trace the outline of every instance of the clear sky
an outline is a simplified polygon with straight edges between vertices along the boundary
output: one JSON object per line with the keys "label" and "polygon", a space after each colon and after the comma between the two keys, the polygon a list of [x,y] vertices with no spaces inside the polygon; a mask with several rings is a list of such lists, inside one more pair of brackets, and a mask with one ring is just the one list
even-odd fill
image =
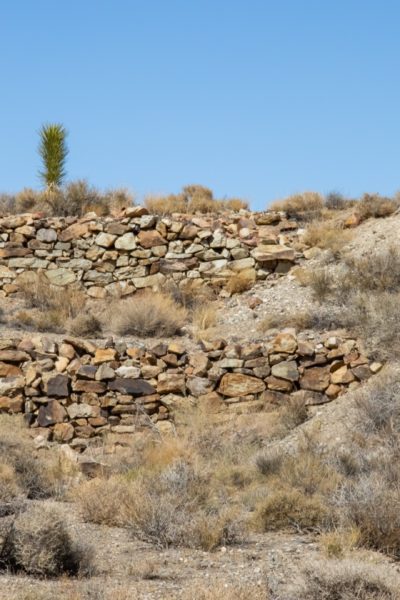
{"label": "clear sky", "polygon": [[217,197],[240,196],[249,199],[254,210],[262,208],[270,201],[300,190],[313,189],[325,192],[335,189],[353,196],[369,190],[389,194],[400,188],[400,1],[391,0],[0,0],[0,58],[1,72],[0,111],[0,191],[16,191],[24,186],[39,187],[38,129],[45,122],[62,122],[69,131],[68,179],[85,178],[99,187],[126,186],[142,194],[176,192],[186,183],[201,183],[212,188]]}

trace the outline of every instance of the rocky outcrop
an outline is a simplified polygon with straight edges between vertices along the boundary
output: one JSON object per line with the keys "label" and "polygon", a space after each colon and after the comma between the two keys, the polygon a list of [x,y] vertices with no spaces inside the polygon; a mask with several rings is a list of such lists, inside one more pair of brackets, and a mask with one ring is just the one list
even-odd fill
{"label": "rocky outcrop", "polygon": [[178,282],[184,279],[202,279],[217,287],[223,285],[233,274],[245,270],[252,275],[254,281],[265,279],[272,273],[286,273],[299,256],[291,246],[298,227],[296,222],[285,219],[282,214],[273,212],[198,216],[178,215],[163,218],[148,214],[144,207],[131,207],[119,216],[98,218],[93,212],[79,220],[73,217],[61,218],[45,218],[32,214],[12,216],[0,219],[0,292],[7,295],[16,292],[21,280],[32,282],[39,271],[43,271],[50,283],[59,286],[77,285],[85,290],[90,297],[103,298],[109,295],[127,295],[144,288],[161,286],[168,279]]}
{"label": "rocky outcrop", "polygon": [[182,343],[174,341],[138,347],[122,341],[106,342],[100,347],[87,340],[65,337],[60,343],[41,335],[25,339],[0,339],[0,412],[24,413],[27,423],[55,441],[66,442],[78,448],[85,448],[91,438],[108,432],[132,433],[150,425],[161,430],[167,428],[176,411],[201,402],[212,412],[229,413],[265,410],[275,404],[284,404],[290,396],[300,397],[309,405],[325,403],[358,386],[381,368],[381,364],[369,362],[357,341],[346,336],[326,335],[318,339],[296,334],[289,330],[266,342],[230,345],[223,340],[201,342],[196,350],[186,351]]}

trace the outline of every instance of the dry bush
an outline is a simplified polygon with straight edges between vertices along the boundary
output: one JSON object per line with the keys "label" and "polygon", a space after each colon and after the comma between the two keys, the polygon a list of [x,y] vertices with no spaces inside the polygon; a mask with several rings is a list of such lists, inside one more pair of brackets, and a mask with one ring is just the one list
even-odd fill
{"label": "dry bush", "polygon": [[363,476],[344,485],[335,499],[343,525],[357,527],[360,533],[360,544],[367,547],[386,553],[399,559],[400,555],[400,541],[398,533],[400,526],[400,486],[398,482],[393,484],[386,478],[387,473],[372,473],[371,475]]}
{"label": "dry bush", "polygon": [[382,218],[387,217],[394,213],[399,207],[399,203],[396,199],[392,199],[387,197],[383,197],[378,194],[364,194],[360,201],[356,204],[356,212],[361,222],[369,218]]}
{"label": "dry bush", "polygon": [[281,452],[274,448],[270,449],[267,448],[255,456],[255,463],[258,470],[262,475],[267,476],[276,475],[280,470],[282,466],[283,460],[283,456]]}
{"label": "dry bush", "polygon": [[208,583],[200,583],[192,585],[190,589],[186,591],[182,597],[185,600],[269,600],[270,596],[268,591],[265,586],[261,586],[254,584],[237,583],[233,584],[225,583],[220,583],[213,581]]}
{"label": "dry bush", "polygon": [[388,249],[380,252],[367,254],[361,257],[348,258],[344,261],[347,268],[339,284],[345,291],[354,289],[387,292],[392,292],[400,290],[400,250],[395,246],[390,246]]}
{"label": "dry bush", "polygon": [[319,538],[319,543],[327,557],[332,558],[342,558],[347,554],[359,546],[360,542],[360,531],[355,526],[348,529],[343,528],[341,529],[333,529],[330,531],[322,532]]}
{"label": "dry bush", "polygon": [[250,289],[254,284],[256,280],[256,274],[254,269],[246,269],[235,273],[233,273],[228,280],[225,287],[230,294],[241,293]]}
{"label": "dry bush", "polygon": [[21,311],[16,315],[16,323],[31,327],[35,327],[38,331],[51,331],[60,332],[64,331],[67,323],[76,318],[85,307],[86,297],[82,291],[73,286],[67,287],[62,287],[51,284],[43,272],[39,272],[33,279],[30,277],[24,278],[20,278],[18,283],[19,291],[28,307],[36,310],[31,312]]}
{"label": "dry bush", "polygon": [[304,573],[306,580],[303,590],[298,590],[298,599],[307,600],[400,600],[398,576],[389,573],[387,566],[368,565],[349,559],[337,561],[325,561],[318,564],[311,564]]}
{"label": "dry bush", "polygon": [[304,330],[312,327],[314,322],[313,315],[310,310],[305,309],[303,310],[297,310],[293,312],[272,313],[262,319],[257,328],[264,333],[272,329],[280,329],[283,327],[292,327],[298,330]]}
{"label": "dry bush", "polygon": [[340,192],[335,191],[331,191],[325,196],[324,203],[325,207],[330,210],[339,211],[344,209],[353,204],[353,201],[349,200],[343,196]]}
{"label": "dry bush", "polygon": [[12,465],[0,462],[0,516],[2,516],[1,505],[4,503],[8,504],[22,494],[22,491],[18,481],[17,475]]}
{"label": "dry bush", "polygon": [[198,279],[184,279],[178,284],[172,281],[167,281],[164,287],[164,291],[173,297],[175,302],[189,310],[193,310],[206,303],[208,303],[216,299],[216,293],[210,286],[201,279],[197,278]]}
{"label": "dry bush", "polygon": [[342,225],[333,221],[315,221],[308,226],[302,238],[302,241],[309,246],[316,247],[327,250],[331,250],[334,255],[338,257],[344,246],[353,238],[353,232],[348,229],[344,229]]}
{"label": "dry bush", "polygon": [[100,320],[91,313],[80,313],[75,318],[71,319],[67,322],[67,329],[69,333],[75,336],[80,337],[97,337],[101,334],[102,328],[102,324]]}
{"label": "dry bush", "polygon": [[0,560],[0,564],[15,571],[23,571],[31,575],[46,577],[54,577],[65,573],[73,575],[87,571],[90,567],[90,550],[73,542],[66,528],[64,519],[54,508],[36,505],[29,508],[25,511],[17,515],[8,533]]}
{"label": "dry bush", "polygon": [[391,367],[372,379],[367,386],[362,387],[358,392],[356,397],[357,417],[357,427],[368,433],[387,435],[391,432],[400,434],[400,373],[397,367]]}
{"label": "dry bush", "polygon": [[199,305],[194,308],[192,312],[192,323],[196,330],[198,335],[203,334],[215,326],[217,322],[217,303],[210,303],[203,305]]}
{"label": "dry bush", "polygon": [[292,195],[282,200],[276,201],[271,204],[269,208],[271,210],[286,212],[289,218],[290,217],[306,220],[310,220],[314,218],[318,217],[324,206],[324,199],[320,194],[316,192],[307,191],[302,193]]}
{"label": "dry bush", "polygon": [[238,212],[241,210],[249,210],[249,205],[248,201],[238,198],[229,198],[229,199],[218,201],[217,202],[221,204],[226,210],[231,211]]}
{"label": "dry bush", "polygon": [[148,210],[150,214],[163,215],[178,213],[187,213],[187,205],[185,199],[182,194],[177,195],[159,196],[151,195],[145,196],[144,205]]}
{"label": "dry bush", "polygon": [[306,421],[308,417],[308,411],[304,398],[294,398],[289,396],[285,405],[280,408],[279,415],[279,424],[282,429],[283,427],[283,433],[286,434],[293,429]]}
{"label": "dry bush", "polygon": [[[59,456],[55,453],[45,453],[37,454],[33,451],[32,440],[22,421],[16,416],[0,415],[0,435],[1,479],[3,483],[8,482],[8,494],[23,495],[30,499],[41,499],[53,496],[61,496],[68,482],[70,475],[63,466]],[[0,500],[7,500],[1,495],[7,492],[4,486],[0,493]]]}
{"label": "dry bush", "polygon": [[16,207],[16,199],[14,195],[5,193],[0,193],[0,216],[6,216],[10,214],[14,214],[17,212]]}
{"label": "dry bush", "polygon": [[312,270],[310,270],[308,276],[308,284],[311,289],[313,293],[314,299],[320,303],[326,300],[326,299],[332,292],[334,281],[330,269],[326,267],[323,267]]}
{"label": "dry bush", "polygon": [[71,493],[72,498],[77,502],[83,517],[86,521],[113,526],[120,526],[124,524],[124,512],[129,505],[132,495],[126,482],[119,477],[114,476],[108,479],[100,478],[96,478],[82,483],[73,489]]}
{"label": "dry bush", "polygon": [[111,329],[119,335],[158,336],[170,336],[179,334],[187,319],[187,312],[185,308],[178,305],[170,295],[159,292],[145,291],[140,293],[136,293],[133,297],[119,301],[113,309],[110,317],[111,321]]}
{"label": "dry bush", "polygon": [[318,530],[327,526],[331,518],[329,509],[327,506],[326,499],[318,495],[308,496],[298,490],[289,487],[285,488],[281,486],[267,494],[266,498],[260,502],[256,510],[255,519],[255,525],[258,530],[264,531],[292,529],[304,531]]}

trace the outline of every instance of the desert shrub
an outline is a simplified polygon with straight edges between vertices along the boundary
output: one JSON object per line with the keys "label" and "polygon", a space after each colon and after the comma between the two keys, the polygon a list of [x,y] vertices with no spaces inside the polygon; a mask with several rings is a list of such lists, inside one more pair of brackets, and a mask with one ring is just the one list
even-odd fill
{"label": "desert shrub", "polygon": [[400,374],[397,368],[392,367],[371,380],[368,385],[361,388],[356,395],[357,416],[358,427],[368,433],[380,433],[386,435],[391,431],[396,433],[400,433]]}
{"label": "desert shrub", "polygon": [[308,416],[307,407],[304,398],[294,398],[289,396],[288,400],[279,412],[279,422],[285,433],[287,433],[307,420]]}
{"label": "desert shrub", "polygon": [[216,299],[216,294],[214,290],[201,279],[184,279],[178,284],[172,281],[167,281],[164,288],[165,292],[172,296],[175,302],[180,305],[189,310],[193,310]]}
{"label": "desert shrub", "polygon": [[160,292],[155,292],[145,291],[141,293],[137,293],[132,297],[127,299],[121,300],[113,310],[111,317],[111,329],[120,335],[157,336],[171,336],[180,333],[181,328],[184,326],[187,316],[187,312],[185,308],[178,305],[171,296]]}
{"label": "desert shrub", "polygon": [[354,526],[360,531],[360,544],[367,547],[372,548],[396,557],[400,558],[400,542],[398,534],[400,523],[400,488],[398,482],[392,483],[385,478],[385,473],[373,473],[343,485],[335,499],[344,526]]}
{"label": "desert shrub", "polygon": [[400,599],[398,578],[390,574],[387,567],[369,564],[368,565],[349,559],[337,561],[325,561],[318,564],[311,564],[305,571],[305,584],[303,589],[298,591],[298,598],[305,600],[394,600]]}
{"label": "desert shrub", "polygon": [[217,307],[216,303],[207,303],[209,304],[198,305],[194,308],[191,315],[192,321],[194,327],[198,333],[206,331],[215,326],[217,322]]}
{"label": "desert shrub", "polygon": [[315,247],[316,246],[322,249],[331,250],[336,257],[339,254],[345,245],[351,240],[353,233],[349,230],[344,228],[338,223],[331,221],[315,221],[308,226],[302,238],[303,242],[309,246]]}
{"label": "desert shrub", "polygon": [[319,543],[327,557],[332,558],[342,558],[349,552],[357,547],[360,541],[360,531],[355,527],[344,529],[346,528],[334,529],[321,533],[319,537]]}
{"label": "desert shrub", "polygon": [[145,197],[144,204],[145,206],[151,214],[163,215],[175,213],[183,213],[187,212],[187,205],[185,199],[182,194],[176,195],[170,194],[172,195],[164,196],[149,195]]}
{"label": "desert shrub", "polygon": [[250,598],[253,600],[269,600],[270,596],[268,591],[264,585],[239,583],[231,584],[226,583],[222,584],[214,581],[207,582],[209,583],[204,582],[191,585],[190,589],[184,592],[182,597],[184,600],[247,600]]}
{"label": "desert shrub", "polygon": [[306,220],[309,220],[317,218],[324,206],[324,201],[322,196],[316,192],[307,191],[302,193],[292,195],[282,200],[279,200],[272,203],[269,208],[272,210],[285,212],[290,217]]}
{"label": "desert shrub", "polygon": [[0,193],[0,216],[5,216],[9,214],[14,214],[16,211],[16,199],[14,195],[5,193]]}
{"label": "desert shrub", "polygon": [[89,550],[73,542],[66,528],[64,519],[54,508],[43,506],[32,506],[25,511],[17,515],[8,534],[2,556],[0,560],[6,567],[17,571],[21,570],[31,575],[46,577],[54,577],[63,574],[76,574],[89,568]]}
{"label": "desert shrub", "polygon": [[383,197],[378,194],[364,194],[360,201],[356,204],[356,211],[361,221],[363,221],[369,218],[382,218],[387,217],[394,213],[399,208],[399,203],[394,199]]}
{"label": "desert shrub", "polygon": [[340,192],[332,191],[325,195],[324,203],[325,207],[330,210],[341,210],[347,207],[349,202]]}
{"label": "desert shrub", "polygon": [[265,499],[259,503],[255,515],[255,522],[256,528],[262,531],[266,531],[288,529],[292,529],[304,531],[317,530],[321,528],[327,527],[330,520],[330,512],[327,506],[326,499],[321,496],[317,495],[308,496],[296,489],[287,487],[288,488],[279,487],[268,493]]}
{"label": "desert shrub", "polygon": [[72,498],[78,503],[82,516],[86,521],[113,526],[119,526],[124,525],[124,512],[129,504],[131,497],[129,485],[119,477],[113,476],[108,479],[104,478],[96,478],[82,483],[71,491]]}
{"label": "desert shrub", "polygon": [[47,207],[46,207],[44,194],[42,191],[38,191],[31,188],[25,188],[16,194],[15,199],[15,212],[20,213],[40,211],[45,211]]}
{"label": "desert shrub", "polygon": [[277,474],[280,470],[282,465],[283,459],[282,453],[275,449],[266,449],[255,456],[255,463],[258,470],[262,475],[268,476]]}
{"label": "desert shrub", "polygon": [[331,272],[328,267],[321,267],[308,272],[308,284],[311,289],[313,293],[314,299],[321,303],[331,294],[334,282]]}
{"label": "desert shrub", "polygon": [[246,269],[232,274],[228,280],[226,284],[226,289],[230,294],[241,293],[250,289],[254,285],[256,278],[256,274],[254,269]]}
{"label": "desert shrub", "polygon": [[375,253],[370,253],[360,257],[350,257],[345,260],[345,264],[347,269],[343,274],[342,278],[339,284],[342,288],[376,291],[385,292],[392,292],[400,290],[400,250],[395,246],[391,246],[383,251]]}
{"label": "desert shrub", "polygon": [[231,211],[238,212],[241,210],[249,210],[249,205],[248,201],[238,198],[229,198],[227,199],[218,201],[224,209]]}
{"label": "desert shrub", "polygon": [[39,272],[38,275],[34,274],[33,279],[30,277],[20,277],[18,284],[19,291],[24,300],[28,308],[35,309],[31,312],[25,311],[18,312],[15,320],[16,324],[34,327],[39,331],[51,331],[60,332],[64,331],[68,320],[72,320],[76,318],[85,307],[86,299],[84,293],[74,286],[62,287],[51,284],[43,272]]}
{"label": "desert shrub", "polygon": [[[0,508],[2,503],[9,503],[19,496],[22,492],[22,491],[19,485],[17,475],[12,465],[0,462]],[[0,517],[2,516],[0,511]]]}
{"label": "desert shrub", "polygon": [[81,313],[76,316],[68,321],[67,326],[68,332],[75,336],[86,337],[97,337],[101,334],[102,328],[102,324],[100,320],[95,316],[91,313]]}

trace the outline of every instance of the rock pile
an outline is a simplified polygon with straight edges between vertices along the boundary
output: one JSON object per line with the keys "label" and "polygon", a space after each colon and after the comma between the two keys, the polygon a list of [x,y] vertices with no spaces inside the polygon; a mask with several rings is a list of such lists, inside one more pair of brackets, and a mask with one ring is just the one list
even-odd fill
{"label": "rock pile", "polygon": [[266,410],[270,405],[287,403],[289,395],[303,398],[308,405],[325,403],[359,384],[381,368],[381,364],[368,362],[356,340],[329,334],[317,340],[285,331],[268,342],[229,345],[225,341],[201,342],[196,350],[188,353],[181,342],[161,343],[148,347],[131,346],[124,342],[109,342],[100,347],[86,340],[65,337],[60,344],[46,337],[38,336],[27,339],[0,339],[0,412],[23,413],[29,425],[47,433],[53,440],[70,443],[77,448],[86,447],[89,439],[105,432],[130,433],[149,425],[162,429],[170,427],[167,421],[174,416],[175,411],[200,402],[212,412],[231,413]]}
{"label": "rock pile", "polygon": [[144,207],[131,207],[118,217],[97,217],[93,212],[79,220],[75,217],[57,218],[45,218],[32,214],[17,215],[0,219],[0,292],[7,295],[17,292],[20,280],[34,281],[38,271],[43,271],[51,283],[60,286],[79,284],[92,298],[103,298],[107,295],[128,295],[139,289],[161,285],[167,280],[202,279],[220,287],[235,273],[245,270],[255,279],[265,279],[271,272],[286,273],[297,259],[295,250],[290,245],[298,227],[296,222],[287,220],[282,214],[273,212],[236,214],[232,212],[222,216],[201,216],[179,215],[163,218],[148,214]]}

